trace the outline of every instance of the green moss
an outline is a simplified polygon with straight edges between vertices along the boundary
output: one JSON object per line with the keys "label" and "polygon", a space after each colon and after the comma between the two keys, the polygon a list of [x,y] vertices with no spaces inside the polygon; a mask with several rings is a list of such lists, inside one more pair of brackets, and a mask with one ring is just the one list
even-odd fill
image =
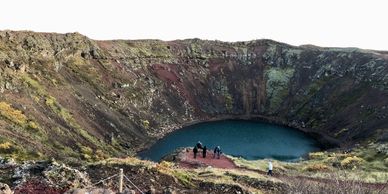
{"label": "green moss", "polygon": [[47,96],[45,102],[48,107],[61,118],[66,121],[69,125],[75,129],[77,129],[77,131],[82,137],[95,145],[100,145],[100,143],[97,139],[92,136],[79,125],[73,117],[68,110],[63,107],[57,102],[55,97],[49,96]]}
{"label": "green moss", "polygon": [[26,116],[22,113],[22,111],[15,109],[9,104],[5,102],[0,102],[0,116],[5,118],[16,124],[20,126],[24,126],[26,125],[28,120]]}
{"label": "green moss", "polygon": [[[26,74],[22,76],[22,78],[28,85],[28,86],[33,88],[35,92],[40,96],[38,97],[44,97],[46,106],[48,106],[51,110],[68,124],[72,127],[77,130],[77,131],[83,138],[92,143],[95,145],[101,145],[101,144],[97,139],[92,136],[79,125],[68,110],[62,106],[58,103],[55,97],[49,95],[48,93],[43,86],[39,84],[39,82],[31,78]],[[37,126],[37,123],[33,122],[29,122],[28,124],[28,128],[35,129],[40,126]],[[75,65],[81,65],[83,64],[83,60],[79,59],[78,61],[73,61],[71,62]],[[59,131],[61,131],[60,128]]]}
{"label": "green moss", "polygon": [[81,154],[82,158],[83,159],[87,161],[92,161],[93,155],[93,151],[90,147],[81,145],[79,144],[78,146],[80,149]]}
{"label": "green moss", "polygon": [[289,88],[288,89],[289,83],[289,82],[294,73],[294,69],[290,68],[270,68],[265,71],[265,75],[267,80],[266,85],[266,90],[267,96],[270,102],[269,107],[270,111],[275,111],[281,104],[285,98],[288,94]]}
{"label": "green moss", "polygon": [[225,104],[227,111],[231,112],[233,109],[233,97],[229,94],[228,93],[225,97]]}
{"label": "green moss", "polygon": [[159,58],[161,57],[166,58],[170,58],[174,56],[170,50],[168,48],[168,43],[157,40],[148,40],[138,41],[134,40],[136,41],[115,41],[115,45],[116,45],[115,49],[117,50],[118,55],[123,55],[127,56],[131,58],[142,57],[152,57]]}
{"label": "green moss", "polygon": [[23,114],[23,112],[14,108],[9,104],[5,102],[0,102],[0,118],[2,117],[10,121],[16,125],[20,128],[24,129],[23,133],[27,133],[29,134],[34,133],[38,133],[37,134],[36,138],[41,139],[46,137],[40,129],[40,127],[38,123],[32,120],[27,118],[28,117]]}
{"label": "green moss", "polygon": [[309,153],[309,159],[323,159],[327,158],[327,154],[323,152],[311,152],[313,153]]}
{"label": "green moss", "polygon": [[194,178],[194,174],[191,173],[187,171],[180,169],[173,168],[174,164],[170,162],[164,161],[163,161],[157,165],[156,168],[159,172],[169,175],[173,176],[175,178],[184,185],[187,186],[194,186],[192,182],[192,178]]}
{"label": "green moss", "polygon": [[5,158],[11,158],[16,160],[17,161],[22,161],[40,159],[45,159],[45,156],[40,153],[37,151],[28,149],[23,146],[18,145],[14,142],[6,140],[5,140],[1,138],[0,141],[0,155]]}
{"label": "green moss", "polygon": [[82,66],[87,64],[87,61],[85,60],[81,57],[80,57],[72,56],[74,57],[69,57],[67,61],[66,62],[72,65],[78,66]]}
{"label": "green moss", "polygon": [[187,186],[191,186],[191,187],[195,185],[192,182],[192,180],[193,174],[183,171],[178,170],[174,170],[176,171],[173,171],[172,175],[180,181],[183,185]]}
{"label": "green moss", "polygon": [[24,82],[25,83],[30,87],[33,88],[36,93],[40,96],[48,95],[47,94],[47,93],[44,87],[45,86],[43,86],[37,81],[33,79],[26,74],[23,74],[21,77],[21,78]]}
{"label": "green moss", "polygon": [[72,116],[69,111],[68,111],[64,108],[57,102],[55,97],[49,96],[45,98],[45,102],[48,107],[59,116],[66,121],[70,123],[73,123],[74,120],[73,120]]}
{"label": "green moss", "polygon": [[13,148],[13,144],[8,141],[4,141],[6,142],[0,143],[0,153],[12,153]]}
{"label": "green moss", "polygon": [[141,123],[144,129],[149,129],[150,125],[150,122],[147,120],[141,120]]}

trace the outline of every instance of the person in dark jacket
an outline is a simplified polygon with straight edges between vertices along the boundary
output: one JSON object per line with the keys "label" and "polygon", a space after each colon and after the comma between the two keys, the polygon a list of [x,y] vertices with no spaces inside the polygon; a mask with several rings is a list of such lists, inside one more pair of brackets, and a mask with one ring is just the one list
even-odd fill
{"label": "person in dark jacket", "polygon": [[203,155],[203,158],[206,158],[207,151],[207,147],[205,146],[204,146],[202,151]]}
{"label": "person in dark jacket", "polygon": [[198,149],[196,145],[193,149],[194,157],[195,159],[198,152]]}
{"label": "person in dark jacket", "polygon": [[220,146],[216,146],[214,150],[214,153],[213,158],[215,158],[217,154],[217,158],[217,159],[221,159],[220,158],[221,151]]}
{"label": "person in dark jacket", "polygon": [[199,140],[198,143],[196,145],[198,149],[203,149],[203,146],[201,142]]}

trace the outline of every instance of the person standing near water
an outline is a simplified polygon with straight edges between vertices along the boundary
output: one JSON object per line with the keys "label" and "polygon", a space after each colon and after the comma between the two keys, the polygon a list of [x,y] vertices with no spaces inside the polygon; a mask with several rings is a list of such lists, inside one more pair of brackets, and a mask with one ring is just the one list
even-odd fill
{"label": "person standing near water", "polygon": [[220,158],[221,151],[220,146],[216,146],[214,150],[214,153],[213,158],[215,158],[217,154],[217,158],[217,159],[221,159]]}
{"label": "person standing near water", "polygon": [[202,149],[203,157],[204,158],[206,158],[207,151],[207,147],[205,146],[203,146],[203,151]]}
{"label": "person standing near water", "polygon": [[203,149],[202,144],[199,140],[197,143],[198,144],[196,144],[198,149]]}
{"label": "person standing near water", "polygon": [[273,168],[272,162],[273,161],[269,160],[268,165],[268,170],[267,175],[273,176],[272,172]]}
{"label": "person standing near water", "polygon": [[195,159],[198,152],[198,149],[196,145],[193,150],[194,156]]}

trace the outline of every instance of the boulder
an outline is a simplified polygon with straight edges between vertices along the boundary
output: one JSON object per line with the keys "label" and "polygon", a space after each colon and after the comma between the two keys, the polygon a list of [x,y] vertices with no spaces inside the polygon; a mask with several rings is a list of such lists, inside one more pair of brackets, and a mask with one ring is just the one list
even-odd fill
{"label": "boulder", "polygon": [[15,159],[9,158],[4,158],[0,157],[0,169],[3,168],[7,168],[16,166],[18,164],[13,160]]}
{"label": "boulder", "polygon": [[178,192],[175,191],[173,191],[175,190],[170,187],[166,187],[168,188],[164,189],[163,194],[175,194]]}
{"label": "boulder", "polygon": [[43,174],[45,178],[50,184],[59,186],[63,188],[70,187],[85,187],[91,184],[87,174],[76,169],[70,167],[63,164],[59,164],[55,162],[53,162],[47,166],[42,173]]}
{"label": "boulder", "polygon": [[8,185],[3,183],[0,183],[0,194],[13,194],[14,192],[10,189]]}

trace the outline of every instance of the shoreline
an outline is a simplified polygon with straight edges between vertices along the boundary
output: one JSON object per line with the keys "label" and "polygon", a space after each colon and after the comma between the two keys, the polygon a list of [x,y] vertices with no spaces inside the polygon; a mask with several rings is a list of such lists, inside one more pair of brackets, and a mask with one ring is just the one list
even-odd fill
{"label": "shoreline", "polygon": [[255,122],[262,122],[266,123],[290,128],[295,129],[304,133],[311,138],[317,141],[318,145],[317,146],[321,150],[327,150],[337,148],[342,148],[338,140],[331,137],[322,133],[311,130],[308,128],[299,127],[287,122],[271,117],[264,116],[260,115],[222,115],[216,117],[203,119],[199,119],[186,122],[182,124],[178,125],[178,127],[172,127],[170,131],[159,138],[157,138],[153,141],[147,142],[148,145],[142,146],[136,153],[136,157],[139,157],[139,154],[151,148],[154,144],[168,135],[178,130],[182,130],[183,128],[203,123],[214,122],[226,120],[239,120]]}

